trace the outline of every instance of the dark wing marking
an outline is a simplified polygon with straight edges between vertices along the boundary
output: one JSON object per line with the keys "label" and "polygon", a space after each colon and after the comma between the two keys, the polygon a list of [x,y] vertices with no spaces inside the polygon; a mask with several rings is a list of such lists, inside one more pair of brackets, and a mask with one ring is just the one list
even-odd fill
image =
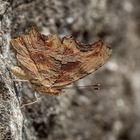
{"label": "dark wing marking", "polygon": [[[78,43],[72,39],[71,39],[70,43],[68,40],[67,42],[68,38],[67,40],[63,41],[63,44],[66,49],[67,45],[68,47],[73,54],[74,55],[70,56],[71,52],[68,56],[68,53],[65,54],[64,52],[63,56],[65,61],[64,64],[62,63],[60,76],[57,80],[54,85],[54,87],[59,87],[67,85],[82,78],[87,75],[95,71],[105,63],[110,57],[112,52],[111,49],[106,46],[106,44],[101,41],[99,41],[93,44],[87,45],[85,46]],[[65,60],[65,58],[68,58],[69,56],[69,59]],[[73,45],[70,44],[72,43]]]}

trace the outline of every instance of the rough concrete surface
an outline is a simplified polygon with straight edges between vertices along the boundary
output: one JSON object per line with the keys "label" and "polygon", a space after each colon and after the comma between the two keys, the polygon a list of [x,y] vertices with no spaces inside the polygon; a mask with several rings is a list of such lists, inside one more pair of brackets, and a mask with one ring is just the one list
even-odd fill
{"label": "rough concrete surface", "polygon": [[[0,67],[1,77],[0,82],[5,84],[1,84],[4,88],[6,84],[11,91],[3,91],[1,86],[0,93],[2,96],[6,93],[10,95],[8,105],[4,105],[4,108],[12,112],[4,121],[0,118],[0,140],[7,140],[7,131],[11,140],[27,140],[140,140],[140,63],[139,65],[140,57],[140,0],[66,0],[17,0],[0,0],[0,50],[1,56]],[[9,44],[10,39],[30,30],[32,25],[36,25],[42,33],[46,34],[55,33],[59,34],[60,37],[66,35],[73,35],[74,38],[85,43],[90,43],[100,38],[107,42],[109,46],[113,49],[113,54],[108,63],[101,68],[96,73],[92,74],[80,81],[75,83],[73,88],[65,89],[63,94],[57,97],[42,95],[38,102],[20,109],[21,104],[27,103],[34,99],[34,92],[27,83],[23,82],[13,83],[11,78],[17,78],[10,74],[7,68],[17,63],[13,52]],[[89,85],[99,83],[101,84],[100,90],[96,91],[91,88],[81,88],[77,85]],[[7,114],[6,112],[2,112],[2,104],[4,100],[0,98],[0,117]],[[7,124],[7,122],[12,122],[14,126],[18,123],[20,127],[14,127],[16,129],[12,129]],[[13,117],[16,113],[13,112],[18,112],[19,114],[18,119],[14,120]],[[5,79],[3,75],[6,73],[7,78],[9,76],[9,83]],[[13,111],[13,103],[15,108]]]}

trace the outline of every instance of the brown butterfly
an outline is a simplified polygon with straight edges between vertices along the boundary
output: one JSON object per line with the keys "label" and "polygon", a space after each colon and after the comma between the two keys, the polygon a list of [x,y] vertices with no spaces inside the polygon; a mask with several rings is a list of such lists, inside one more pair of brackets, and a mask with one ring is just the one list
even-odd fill
{"label": "brown butterfly", "polygon": [[39,33],[37,29],[33,27],[31,31],[27,35],[22,35],[16,38],[11,40],[11,44],[16,52],[16,56],[18,63],[18,67],[11,68],[13,73],[20,78],[28,80],[34,89],[39,92],[52,95],[58,95],[65,86],[70,84],[77,80],[78,80],[89,74],[93,72],[103,65],[110,57],[112,53],[111,49],[107,47],[107,45],[103,42],[101,40],[92,44],[86,45],[77,41],[71,37],[64,37],[61,39],[56,35],[50,35],[46,36],[40,33]]}

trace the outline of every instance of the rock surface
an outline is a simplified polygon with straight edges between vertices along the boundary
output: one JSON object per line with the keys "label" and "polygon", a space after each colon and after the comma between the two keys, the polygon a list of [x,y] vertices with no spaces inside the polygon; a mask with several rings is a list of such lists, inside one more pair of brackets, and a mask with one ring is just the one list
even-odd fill
{"label": "rock surface", "polygon": [[[80,41],[87,43],[92,42],[100,38],[106,41],[113,50],[113,55],[109,62],[94,74],[90,75],[82,80],[74,84],[75,88],[65,89],[63,95],[56,97],[42,95],[38,102],[32,105],[25,107],[18,111],[23,113],[18,117],[22,118],[23,114],[23,123],[21,119],[19,131],[23,140],[103,140],[140,140],[140,93],[140,67],[139,63],[140,57],[140,39],[139,41],[140,33],[140,17],[139,0],[117,0],[71,0],[67,1],[63,0],[46,0],[42,1],[38,0],[22,0],[18,1],[14,0],[0,0],[0,17],[1,22],[0,47],[1,54],[9,65],[16,65],[16,60],[14,54],[8,43],[10,39],[30,30],[32,25],[36,25],[42,33],[46,34],[53,33],[57,33],[61,36],[68,35],[72,35]],[[18,98],[13,101],[20,100],[20,104],[32,100],[34,93],[27,83],[20,83],[15,83],[17,94],[13,94],[14,98]],[[96,91],[91,88],[81,88],[77,85],[85,85],[94,84],[98,82],[101,84],[101,90]],[[7,135],[0,125],[0,134],[3,131]],[[20,139],[20,135],[16,135],[19,139]],[[15,140],[14,137],[10,139]],[[12,78],[16,78],[13,75]],[[0,124],[2,123],[0,119]]]}

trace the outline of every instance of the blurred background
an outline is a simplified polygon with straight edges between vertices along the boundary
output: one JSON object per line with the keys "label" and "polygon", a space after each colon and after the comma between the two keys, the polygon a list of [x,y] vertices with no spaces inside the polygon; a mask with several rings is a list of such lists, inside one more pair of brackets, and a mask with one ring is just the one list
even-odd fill
{"label": "blurred background", "polygon": [[[12,0],[10,2],[8,19],[9,29],[11,38],[15,37],[30,30],[32,25],[36,25],[43,34],[57,33],[61,37],[67,35],[71,35],[76,39],[85,43],[90,43],[102,39],[112,48],[113,54],[110,60],[96,72],[75,83],[73,88],[67,89],[64,90],[61,96],[57,97],[42,95],[43,97],[36,103],[22,109],[23,117],[24,115],[23,139],[26,140],[140,140],[140,63],[140,0],[41,0]],[[20,83],[20,99],[22,100],[33,95],[32,91],[26,83]],[[100,90],[97,91],[92,88],[80,88],[80,85],[90,85],[100,83],[101,85]],[[12,50],[11,49],[11,60],[13,64],[15,60]]]}

